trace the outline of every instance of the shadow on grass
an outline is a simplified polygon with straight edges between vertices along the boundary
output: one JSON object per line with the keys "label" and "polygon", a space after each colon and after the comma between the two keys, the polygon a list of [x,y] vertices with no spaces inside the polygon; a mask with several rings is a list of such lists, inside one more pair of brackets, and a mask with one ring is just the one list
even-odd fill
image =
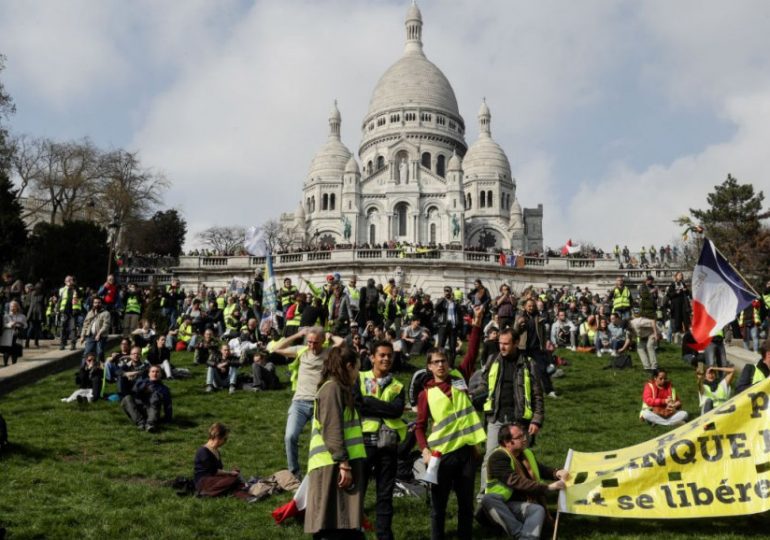
{"label": "shadow on grass", "polygon": [[39,462],[46,458],[50,458],[50,453],[42,449],[26,444],[9,442],[8,446],[5,447],[0,455],[0,461],[13,455],[19,456],[29,461]]}

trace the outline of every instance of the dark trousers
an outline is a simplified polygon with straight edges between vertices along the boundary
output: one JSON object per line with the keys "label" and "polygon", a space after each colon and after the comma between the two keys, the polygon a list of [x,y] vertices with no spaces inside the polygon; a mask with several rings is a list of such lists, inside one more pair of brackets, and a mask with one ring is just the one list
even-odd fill
{"label": "dark trousers", "polygon": [[457,538],[466,539],[472,539],[474,492],[476,465],[474,461],[472,447],[466,446],[456,451],[444,455],[441,460],[438,473],[438,484],[431,484],[431,540],[443,540],[445,536],[446,509],[451,491],[455,492],[458,505],[458,525]]}
{"label": "dark trousers", "polygon": [[42,320],[36,319],[29,319],[28,322],[28,326],[26,334],[26,341],[25,348],[29,348],[30,340],[34,340],[35,345],[39,347],[39,340],[41,336],[42,332]]}
{"label": "dark trousers", "polygon": [[554,390],[550,375],[547,370],[549,363],[550,363],[548,353],[540,351],[531,352],[531,356],[533,359],[537,374],[540,379],[544,393],[547,394]]}
{"label": "dark trousers", "polygon": [[446,344],[448,351],[447,355],[451,365],[454,366],[454,360],[456,356],[457,330],[458,329],[448,324],[446,324],[439,327],[438,332],[438,349],[444,349]]}
{"label": "dark trousers", "polygon": [[138,426],[142,427],[145,425],[152,426],[156,426],[159,422],[161,406],[161,399],[157,394],[153,393],[150,397],[149,402],[143,401],[130,394],[124,397],[121,402],[122,408],[133,422]]}
{"label": "dark trousers", "polygon": [[364,491],[366,491],[370,479],[374,478],[376,482],[376,532],[378,540],[393,540],[392,524],[393,512],[393,498],[397,469],[397,447],[391,448],[378,448],[374,446],[366,446],[366,452],[367,456],[364,468]]}
{"label": "dark trousers", "polygon": [[72,313],[60,312],[60,317],[61,339],[60,343],[62,347],[66,346],[68,340],[72,340],[73,347],[77,339],[74,334],[75,328],[75,317]]}
{"label": "dark trousers", "polygon": [[252,364],[253,386],[262,390],[272,390],[280,388],[280,383],[276,374],[275,367],[272,362],[269,362],[264,365],[258,364]]}

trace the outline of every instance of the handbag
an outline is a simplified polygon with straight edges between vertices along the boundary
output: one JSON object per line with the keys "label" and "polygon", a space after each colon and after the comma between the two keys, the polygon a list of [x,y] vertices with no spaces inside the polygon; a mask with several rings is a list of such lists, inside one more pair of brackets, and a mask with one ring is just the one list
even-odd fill
{"label": "handbag", "polygon": [[379,428],[378,435],[377,448],[395,448],[398,444],[399,440],[398,433],[383,422]]}

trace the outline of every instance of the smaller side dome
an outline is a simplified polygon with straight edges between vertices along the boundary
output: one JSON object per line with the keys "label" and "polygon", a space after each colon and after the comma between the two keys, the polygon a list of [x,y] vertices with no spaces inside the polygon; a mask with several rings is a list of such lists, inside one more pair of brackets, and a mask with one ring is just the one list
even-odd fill
{"label": "smaller side dome", "polygon": [[523,214],[522,210],[517,198],[514,199],[511,205],[510,222],[510,229],[524,229],[524,225]]}
{"label": "smaller side dome", "polygon": [[462,171],[462,165],[461,158],[454,152],[448,163],[447,171]]}
{"label": "smaller side dome", "polygon": [[304,207],[302,203],[303,202],[300,202],[294,214],[296,223],[297,222],[304,222],[305,220],[305,216],[306,216]]}
{"label": "smaller side dome", "polygon": [[351,173],[360,174],[360,169],[355,159],[351,156],[347,163],[345,167],[345,173]]}

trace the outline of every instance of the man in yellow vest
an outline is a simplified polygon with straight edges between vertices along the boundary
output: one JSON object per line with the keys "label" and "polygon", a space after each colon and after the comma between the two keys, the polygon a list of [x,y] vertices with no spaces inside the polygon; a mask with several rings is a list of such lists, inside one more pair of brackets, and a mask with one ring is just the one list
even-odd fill
{"label": "man in yellow vest", "polygon": [[[426,465],[432,457],[440,457],[436,484],[431,484],[431,520],[432,538],[445,538],[446,509],[450,493],[454,490],[457,500],[458,538],[472,539],[473,497],[478,446],[486,439],[483,423],[473,407],[468,391],[468,381],[474,370],[481,332],[480,326],[484,311],[477,305],[474,314],[473,324],[467,352],[460,366],[455,369],[451,368],[447,354],[443,349],[432,349],[427,356],[427,367],[433,378],[426,382],[423,390],[418,397],[415,435]],[[432,424],[430,434],[426,437],[429,420]]]}
{"label": "man in yellow vest", "polygon": [[393,344],[387,341],[380,341],[374,345],[372,357],[372,370],[359,373],[359,386],[354,388],[354,393],[362,419],[363,438],[366,450],[365,477],[364,489],[373,476],[376,480],[376,531],[378,540],[390,540],[394,538],[391,526],[393,514],[393,492],[396,480],[398,443],[405,440],[407,432],[407,423],[401,418],[405,403],[405,392],[403,384],[393,377],[391,371],[393,359]]}
{"label": "man in yellow vest", "polygon": [[[499,431],[497,439],[498,445],[486,461],[489,477],[486,487],[486,493],[481,502],[481,509],[488,519],[501,527],[509,537],[532,540],[541,538],[543,524],[547,515],[545,498],[548,493],[563,489],[570,473],[563,469],[553,469],[538,462],[533,453],[528,447],[526,428],[518,424],[505,424]],[[548,484],[542,480],[554,480]]]}
{"label": "man in yellow vest", "polygon": [[736,386],[736,394],[765,379],[770,376],[770,336],[761,343],[759,350],[761,357],[759,361],[754,365],[749,364],[744,367],[741,373],[741,376]]}
{"label": "man in yellow vest", "polygon": [[71,343],[71,349],[74,350],[76,345],[77,335],[74,311],[77,294],[74,277],[69,275],[65,277],[64,286],[59,289],[57,308],[61,330],[60,350],[64,350],[69,339]]}
{"label": "man in yellow vest", "polygon": [[616,285],[611,294],[611,298],[613,303],[612,310],[620,315],[622,319],[626,320],[630,319],[631,313],[632,301],[630,289],[625,285],[623,276],[616,279]]}
{"label": "man in yellow vest", "polygon": [[[699,402],[701,409],[701,414],[705,414],[711,410],[718,407],[728,400],[732,395],[732,389],[731,384],[735,371],[735,367],[708,367],[704,373],[700,370],[696,372],[698,386]],[[723,372],[724,376],[720,380],[717,376],[717,372]]]}
{"label": "man in yellow vest", "polygon": [[138,326],[142,310],[143,300],[143,295],[141,290],[137,290],[136,284],[129,284],[122,303],[124,307],[123,334],[126,336],[130,335]]}
{"label": "man in yellow vest", "polygon": [[508,328],[500,333],[498,342],[500,350],[499,354],[488,361],[482,370],[486,376],[479,387],[477,394],[487,394],[484,409],[487,419],[487,434],[485,459],[481,474],[481,486],[482,492],[486,483],[486,461],[497,447],[498,432],[503,426],[512,422],[517,422],[526,427],[528,436],[536,436],[544,422],[544,399],[542,386],[532,359],[526,356],[517,346],[521,334]]}

